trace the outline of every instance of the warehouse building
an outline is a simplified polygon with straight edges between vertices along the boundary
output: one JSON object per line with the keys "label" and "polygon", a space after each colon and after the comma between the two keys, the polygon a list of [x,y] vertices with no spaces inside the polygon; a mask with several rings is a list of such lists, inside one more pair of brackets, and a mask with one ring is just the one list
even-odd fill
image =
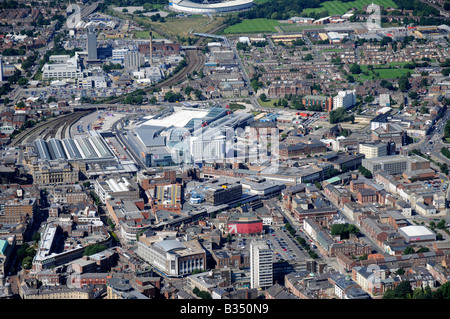
{"label": "warehouse building", "polygon": [[436,237],[435,233],[428,229],[427,227],[423,226],[407,226],[399,228],[399,234],[409,243],[418,242],[435,241]]}

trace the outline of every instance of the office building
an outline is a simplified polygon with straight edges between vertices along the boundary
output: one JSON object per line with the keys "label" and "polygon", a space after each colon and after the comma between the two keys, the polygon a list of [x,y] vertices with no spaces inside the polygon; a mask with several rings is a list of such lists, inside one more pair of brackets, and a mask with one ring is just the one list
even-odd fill
{"label": "office building", "polygon": [[209,136],[203,135],[199,137],[190,137],[190,149],[192,158],[194,162],[201,162],[204,160],[219,160],[224,158],[225,154],[225,136]]}
{"label": "office building", "polygon": [[125,56],[126,53],[129,52],[129,49],[113,49],[112,52],[112,62],[115,63],[120,63],[122,64],[124,60]]}
{"label": "office building", "polygon": [[333,109],[336,109],[340,107],[345,107],[343,108],[348,109],[350,108],[356,104],[356,90],[347,90],[345,91],[339,91],[337,97],[336,95],[333,99]]}
{"label": "office building", "polygon": [[77,53],[72,57],[68,55],[55,55],[49,57],[49,63],[44,64],[42,71],[42,77],[44,80],[48,80],[52,79],[57,80],[67,78],[82,78],[83,74],[80,62],[79,61],[79,57]]}
{"label": "office building", "polygon": [[401,155],[395,155],[391,156],[388,156],[372,158],[368,159],[369,158],[362,159],[362,166],[367,169],[373,174],[377,171],[380,170],[392,175],[401,174],[408,172],[412,172],[420,170],[426,170],[430,169],[430,161],[416,155],[410,157]]}
{"label": "office building", "polygon": [[230,184],[223,184],[215,186],[215,185],[208,188],[205,192],[205,202],[212,205],[218,205],[235,200],[241,198],[242,194],[242,185],[240,184],[228,185]]}
{"label": "office building", "polygon": [[394,123],[386,123],[386,125],[378,127],[372,131],[372,140],[374,141],[389,142],[393,141],[396,145],[396,147],[400,147],[406,143],[406,133],[404,129],[398,124]]}
{"label": "office building", "polygon": [[117,176],[109,178],[105,178],[102,176],[94,180],[94,186],[96,195],[100,198],[101,202],[105,204],[107,199],[113,198],[116,199],[129,199],[131,200],[140,198],[140,193],[139,188],[136,182],[132,179],[127,177],[121,176]]}
{"label": "office building", "polygon": [[9,199],[5,201],[1,204],[0,211],[0,224],[16,224],[25,222],[29,219],[33,218],[35,213],[37,213],[38,209],[38,199],[34,197],[19,198]]}
{"label": "office building", "polygon": [[319,107],[324,111],[330,112],[333,108],[333,98],[331,97],[323,96],[311,95],[307,95],[303,97],[302,102],[303,104],[307,109],[308,107],[317,106]]}
{"label": "office building", "polygon": [[360,143],[358,146],[358,152],[365,155],[365,158],[373,158],[386,156],[390,155],[395,154],[395,143],[391,142],[369,141],[368,142]]}
{"label": "office building", "polygon": [[250,247],[250,284],[252,289],[267,288],[273,285],[273,256],[272,251],[269,247],[264,240],[258,240],[258,239],[251,242]]}

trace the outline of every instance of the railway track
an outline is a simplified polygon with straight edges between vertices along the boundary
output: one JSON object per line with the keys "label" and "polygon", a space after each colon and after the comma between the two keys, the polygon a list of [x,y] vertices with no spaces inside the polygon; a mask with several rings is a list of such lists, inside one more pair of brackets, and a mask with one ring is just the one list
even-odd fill
{"label": "railway track", "polygon": [[[198,50],[186,50],[186,60],[187,66],[171,77],[165,79],[161,81],[150,87],[142,89],[144,92],[148,93],[156,89],[160,89],[164,87],[175,85],[187,78],[187,75],[195,71],[200,71],[205,63],[205,56]],[[162,35],[175,42],[177,41],[168,33],[158,29],[152,29],[152,31]],[[113,104],[121,102],[124,98],[124,96],[120,96],[107,102],[109,104]],[[194,44],[194,46],[201,47],[206,41],[206,39],[200,37]],[[227,25],[222,24],[209,31],[211,33],[217,32],[219,30],[225,27]]]}
{"label": "railway track", "polygon": [[55,138],[58,132],[62,125],[61,135],[61,139],[64,139],[68,127],[69,127],[79,120],[81,118],[92,112],[93,111],[83,111],[81,112],[77,112],[72,114],[73,116],[68,117],[60,120],[60,121],[50,128],[50,129],[42,138],[45,140],[53,138]]}
{"label": "railway track", "polygon": [[65,136],[65,131],[69,125],[71,125],[77,121],[77,120],[94,111],[84,111],[80,112],[76,112],[61,116],[39,124],[34,127],[22,132],[12,140],[10,146],[16,146],[20,145],[26,141],[33,141],[36,139],[41,138],[46,139],[55,137],[60,127],[63,126],[62,136]]}

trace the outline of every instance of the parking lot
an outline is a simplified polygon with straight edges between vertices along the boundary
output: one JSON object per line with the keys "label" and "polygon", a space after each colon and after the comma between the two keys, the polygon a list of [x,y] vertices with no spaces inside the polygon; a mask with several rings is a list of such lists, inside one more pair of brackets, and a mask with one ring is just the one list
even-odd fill
{"label": "parking lot", "polygon": [[304,260],[310,258],[297,241],[290,236],[285,230],[281,229],[275,229],[271,228],[266,236],[267,243],[270,249],[274,250],[274,262],[285,260],[288,261],[299,261]]}

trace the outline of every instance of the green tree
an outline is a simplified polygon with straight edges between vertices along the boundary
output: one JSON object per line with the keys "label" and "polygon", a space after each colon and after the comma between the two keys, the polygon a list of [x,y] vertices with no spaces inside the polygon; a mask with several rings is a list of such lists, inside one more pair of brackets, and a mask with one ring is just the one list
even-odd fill
{"label": "green tree", "polygon": [[400,91],[405,92],[410,89],[410,84],[408,78],[409,77],[403,76],[399,78],[398,83],[398,87]]}
{"label": "green tree", "polygon": [[19,84],[17,85],[24,86],[27,84],[28,84],[28,79],[24,77],[23,77],[19,79],[17,83]]}
{"label": "green tree", "polygon": [[107,246],[102,244],[93,244],[95,245],[91,245],[85,248],[83,255],[85,256],[89,256],[98,253],[107,249]]}
{"label": "green tree", "polygon": [[362,69],[361,68],[358,64],[354,63],[355,64],[352,64],[350,68],[350,72],[353,74],[358,74],[362,73]]}
{"label": "green tree", "polygon": [[265,93],[262,93],[260,96],[261,101],[266,102],[268,101],[267,97]]}
{"label": "green tree", "polygon": [[23,269],[24,269],[28,270],[32,268],[33,257],[29,256],[28,256],[23,259],[21,264]]}
{"label": "green tree", "polygon": [[410,246],[409,246],[405,248],[403,252],[403,256],[404,255],[414,254],[415,253],[414,249]]}
{"label": "green tree", "polygon": [[303,59],[305,61],[309,61],[313,60],[313,57],[311,53],[308,53],[308,55],[307,53]]}
{"label": "green tree", "polygon": [[418,97],[418,93],[416,91],[412,91],[408,93],[408,96],[412,99],[417,99]]}

